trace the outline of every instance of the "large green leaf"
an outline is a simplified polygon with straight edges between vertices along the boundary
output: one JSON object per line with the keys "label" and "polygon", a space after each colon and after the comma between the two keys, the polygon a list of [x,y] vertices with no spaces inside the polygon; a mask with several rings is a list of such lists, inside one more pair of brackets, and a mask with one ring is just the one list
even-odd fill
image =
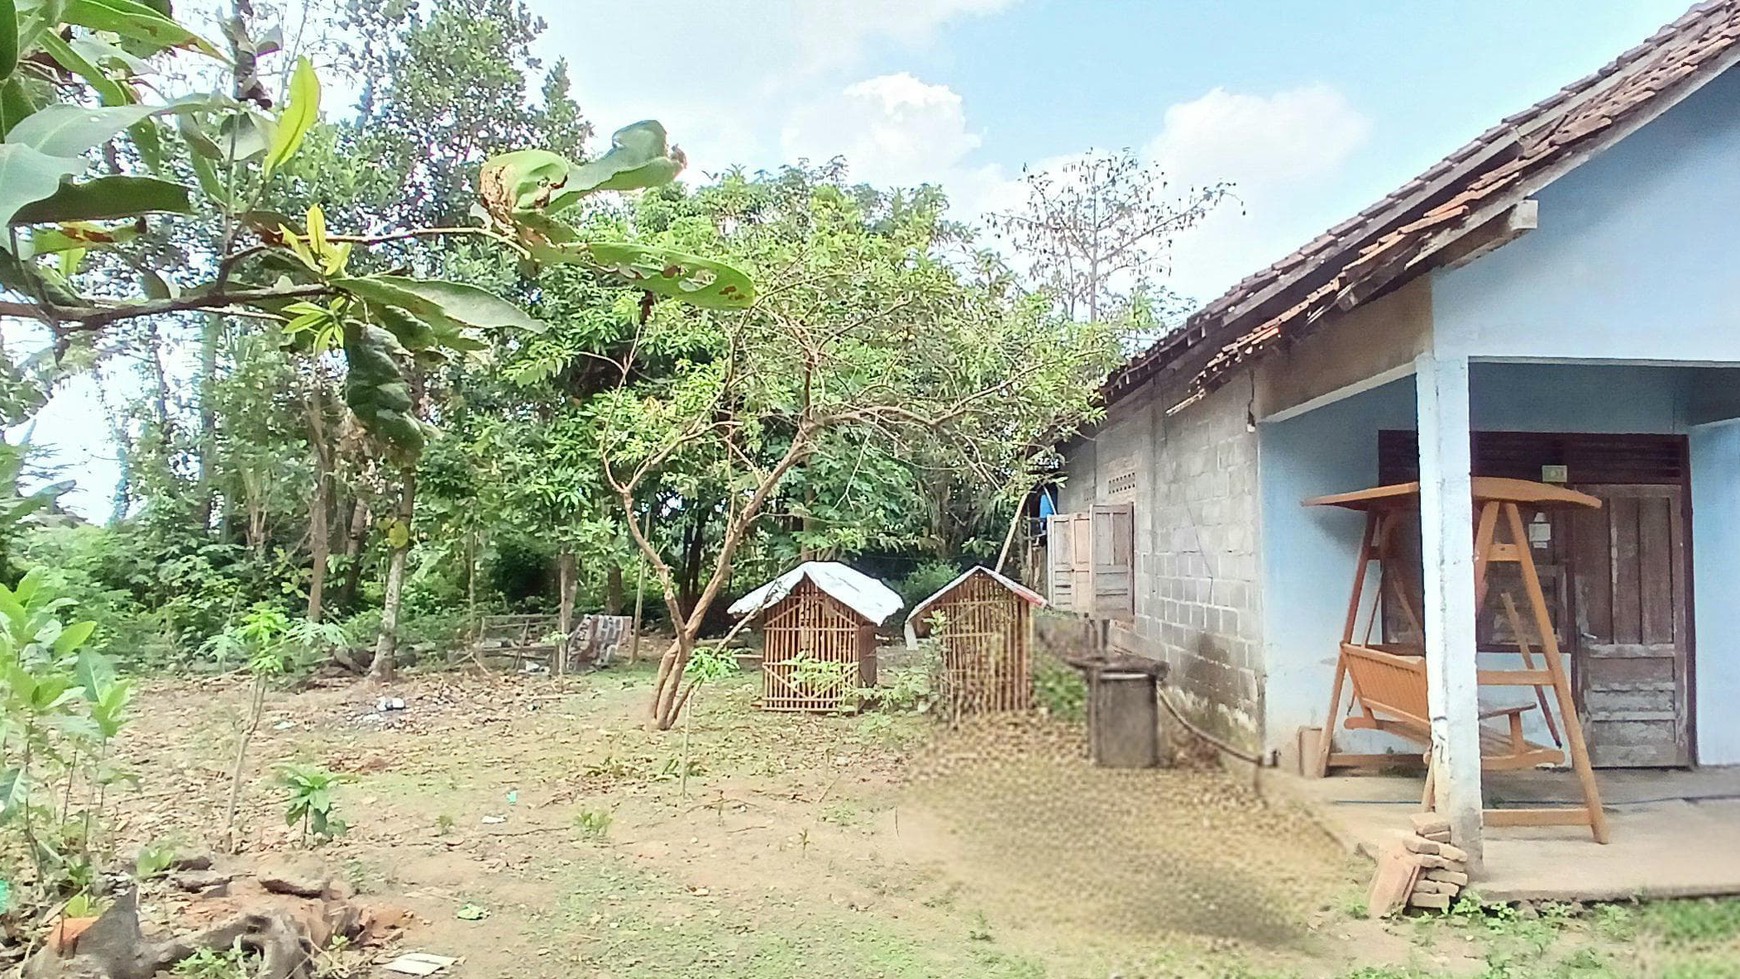
{"label": "large green leaf", "polygon": [[107,74],[96,64],[86,58],[58,34],[49,31],[41,37],[40,42],[44,50],[66,70],[83,78],[98,95],[104,106],[123,106],[136,102],[129,90]]}
{"label": "large green leaf", "polygon": [[739,309],[749,307],[754,301],[754,287],[748,276],[732,266],[669,249],[625,243],[591,243],[580,247],[598,267],[637,288],[703,308]]}
{"label": "large green leaf", "polygon": [[21,206],[12,217],[12,224],[57,223],[122,219],[150,213],[191,213],[188,188],[176,183],[155,178],[116,175],[100,177],[81,183],[64,183],[51,196]]}
{"label": "large green leaf", "polygon": [[486,161],[481,171],[479,193],[486,210],[504,223],[514,222],[516,213],[530,212],[547,207],[553,197],[565,184],[573,165],[565,158],[549,151],[533,149],[500,154]]}
{"label": "large green leaf", "polygon": [[604,156],[574,169],[559,194],[551,200],[548,211],[555,213],[577,202],[582,196],[601,190],[630,190],[659,186],[670,182],[680,173],[686,162],[681,152],[668,148],[666,129],[655,120],[644,120],[619,129],[612,137],[612,148]]}
{"label": "large green leaf", "polygon": [[[21,208],[55,194],[63,179],[83,171],[86,164],[81,160],[49,156],[26,146],[0,142],[0,228],[10,224]],[[0,237],[0,249],[4,248],[4,237]]]}
{"label": "large green leaf", "polygon": [[440,280],[430,280],[388,275],[332,279],[330,284],[369,302],[399,308],[437,328],[508,329],[543,332],[548,325],[530,316],[516,305],[485,290],[462,283]]}
{"label": "large green leaf", "polygon": [[92,107],[57,104],[41,109],[19,122],[7,135],[7,143],[26,146],[51,156],[74,157],[105,143],[124,130],[161,110],[154,107],[131,105]]}
{"label": "large green leaf", "polygon": [[307,56],[298,59],[290,81],[287,103],[277,122],[270,146],[263,162],[263,175],[269,177],[275,169],[293,156],[318,118],[320,97],[320,83]]}
{"label": "large green leaf", "polygon": [[0,0],[0,81],[8,80],[17,65],[19,52],[18,22],[14,0]]}
{"label": "large green leaf", "polygon": [[0,83],[0,139],[3,139],[12,127],[35,112],[38,106],[33,103],[21,76],[16,75]]}
{"label": "large green leaf", "polygon": [[188,29],[147,4],[129,0],[67,0],[63,16],[66,22],[100,31],[107,31],[147,43],[157,48],[180,47],[196,49],[214,57],[219,57],[217,49]]}

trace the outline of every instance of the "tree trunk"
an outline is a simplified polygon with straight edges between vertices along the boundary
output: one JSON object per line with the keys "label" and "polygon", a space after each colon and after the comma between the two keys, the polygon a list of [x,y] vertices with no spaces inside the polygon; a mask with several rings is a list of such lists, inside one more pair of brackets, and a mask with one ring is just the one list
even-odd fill
{"label": "tree trunk", "polygon": [[370,528],[371,518],[368,508],[362,501],[353,499],[347,524],[348,528],[344,546],[346,565],[336,604],[340,609],[349,609],[354,607],[362,573],[362,555]]}
{"label": "tree trunk", "polygon": [[311,503],[309,529],[311,574],[308,596],[307,619],[314,623],[322,620],[327,568],[331,545],[329,519],[332,491],[332,455],[326,440],[324,381],[316,367],[310,394],[309,406],[310,440],[314,455],[315,469],[314,497]]}
{"label": "tree trunk", "polygon": [[197,450],[199,471],[193,520],[202,531],[209,529],[213,513],[216,490],[217,454],[217,414],[213,396],[216,379],[218,349],[224,323],[220,316],[213,314],[204,317],[200,342],[200,362],[196,390],[198,401],[198,439]]}
{"label": "tree trunk", "polygon": [[411,532],[415,498],[415,468],[407,468],[404,472],[397,517],[405,532],[402,545],[392,547],[383,599],[381,625],[369,674],[371,679],[388,681],[394,678],[400,609],[407,558],[413,536]]}
{"label": "tree trunk", "polygon": [[605,614],[613,616],[622,615],[625,605],[625,585],[622,567],[619,562],[611,562],[606,568],[604,607]]}
{"label": "tree trunk", "polygon": [[556,654],[557,673],[566,673],[571,645],[569,637],[573,629],[577,568],[576,556],[571,545],[563,545],[558,557],[558,578],[559,600],[558,631],[562,634]]}

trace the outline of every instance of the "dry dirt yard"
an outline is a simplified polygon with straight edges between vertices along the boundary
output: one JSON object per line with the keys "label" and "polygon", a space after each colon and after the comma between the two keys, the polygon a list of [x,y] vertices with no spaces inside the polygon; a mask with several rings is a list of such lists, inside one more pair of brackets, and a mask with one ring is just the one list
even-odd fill
{"label": "dry dirt yard", "polygon": [[[410,909],[414,920],[397,948],[463,957],[451,973],[460,979],[749,977],[753,979],[1136,977],[1672,976],[1705,979],[1739,972],[1598,971],[1616,961],[1610,947],[1644,947],[1659,936],[1635,924],[1628,942],[1592,916],[1549,915],[1551,926],[1511,918],[1372,923],[1359,916],[1366,867],[1344,855],[1299,813],[1267,806],[1230,774],[1218,771],[1111,772],[1087,766],[1079,726],[1029,715],[943,729],[923,716],[786,716],[755,711],[753,675],[703,689],[687,729],[652,734],[641,725],[652,677],[647,667],[621,667],[572,679],[452,672],[411,676],[386,688],[355,682],[271,695],[245,771],[240,855],[218,858],[226,870],[301,861],[348,880],[365,897]],[[231,761],[247,705],[245,685],[216,681],[161,681],[147,686],[121,751],[144,775],[144,790],[122,801],[119,835],[126,843],[208,848],[221,838]],[[334,812],[350,826],[338,839],[306,851],[285,820],[277,770],[290,762],[348,773]],[[1690,962],[1740,961],[1740,946],[1699,947]],[[404,710],[377,710],[381,697],[403,698]]]}

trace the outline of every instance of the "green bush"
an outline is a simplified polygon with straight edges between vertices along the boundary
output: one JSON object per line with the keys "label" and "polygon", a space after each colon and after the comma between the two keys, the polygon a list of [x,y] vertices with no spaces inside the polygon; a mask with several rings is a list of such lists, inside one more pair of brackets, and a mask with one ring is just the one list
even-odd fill
{"label": "green bush", "polygon": [[1052,715],[1070,721],[1085,720],[1087,697],[1087,686],[1080,671],[1050,656],[1038,656],[1035,661],[1033,671],[1035,696],[1039,705]]}
{"label": "green bush", "polygon": [[932,595],[960,575],[964,569],[954,564],[932,560],[921,564],[896,584],[895,589],[905,601],[905,607],[910,610],[915,604]]}

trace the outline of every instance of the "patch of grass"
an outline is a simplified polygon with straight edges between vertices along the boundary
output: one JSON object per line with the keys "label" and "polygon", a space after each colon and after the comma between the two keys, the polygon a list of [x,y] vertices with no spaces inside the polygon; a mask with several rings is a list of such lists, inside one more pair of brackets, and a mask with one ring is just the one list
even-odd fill
{"label": "patch of grass", "polygon": [[1669,944],[1687,945],[1730,941],[1740,937],[1740,900],[1701,899],[1652,902],[1642,905],[1637,916],[1639,931],[1659,937]]}
{"label": "patch of grass", "polygon": [[607,837],[613,820],[613,815],[609,810],[600,809],[598,810],[584,810],[577,814],[574,821],[575,826],[580,832],[583,838],[592,841],[601,841]]}
{"label": "patch of grass", "polygon": [[575,865],[570,894],[560,902],[558,919],[543,923],[559,934],[536,936],[544,944],[581,934],[587,937],[576,947],[576,973],[609,975],[614,979],[668,979],[681,976],[726,975],[739,979],[788,979],[793,976],[833,979],[874,976],[880,979],[1044,979],[1049,974],[1041,964],[968,937],[969,932],[989,925],[969,922],[951,940],[931,931],[909,932],[898,923],[869,914],[783,905],[769,901],[745,908],[721,909],[709,906],[682,887],[660,875],[589,860],[590,866]]}
{"label": "patch of grass", "polygon": [[863,815],[857,806],[850,803],[841,802],[830,805],[823,810],[818,817],[821,821],[829,823],[845,828],[856,826],[863,820]]}

